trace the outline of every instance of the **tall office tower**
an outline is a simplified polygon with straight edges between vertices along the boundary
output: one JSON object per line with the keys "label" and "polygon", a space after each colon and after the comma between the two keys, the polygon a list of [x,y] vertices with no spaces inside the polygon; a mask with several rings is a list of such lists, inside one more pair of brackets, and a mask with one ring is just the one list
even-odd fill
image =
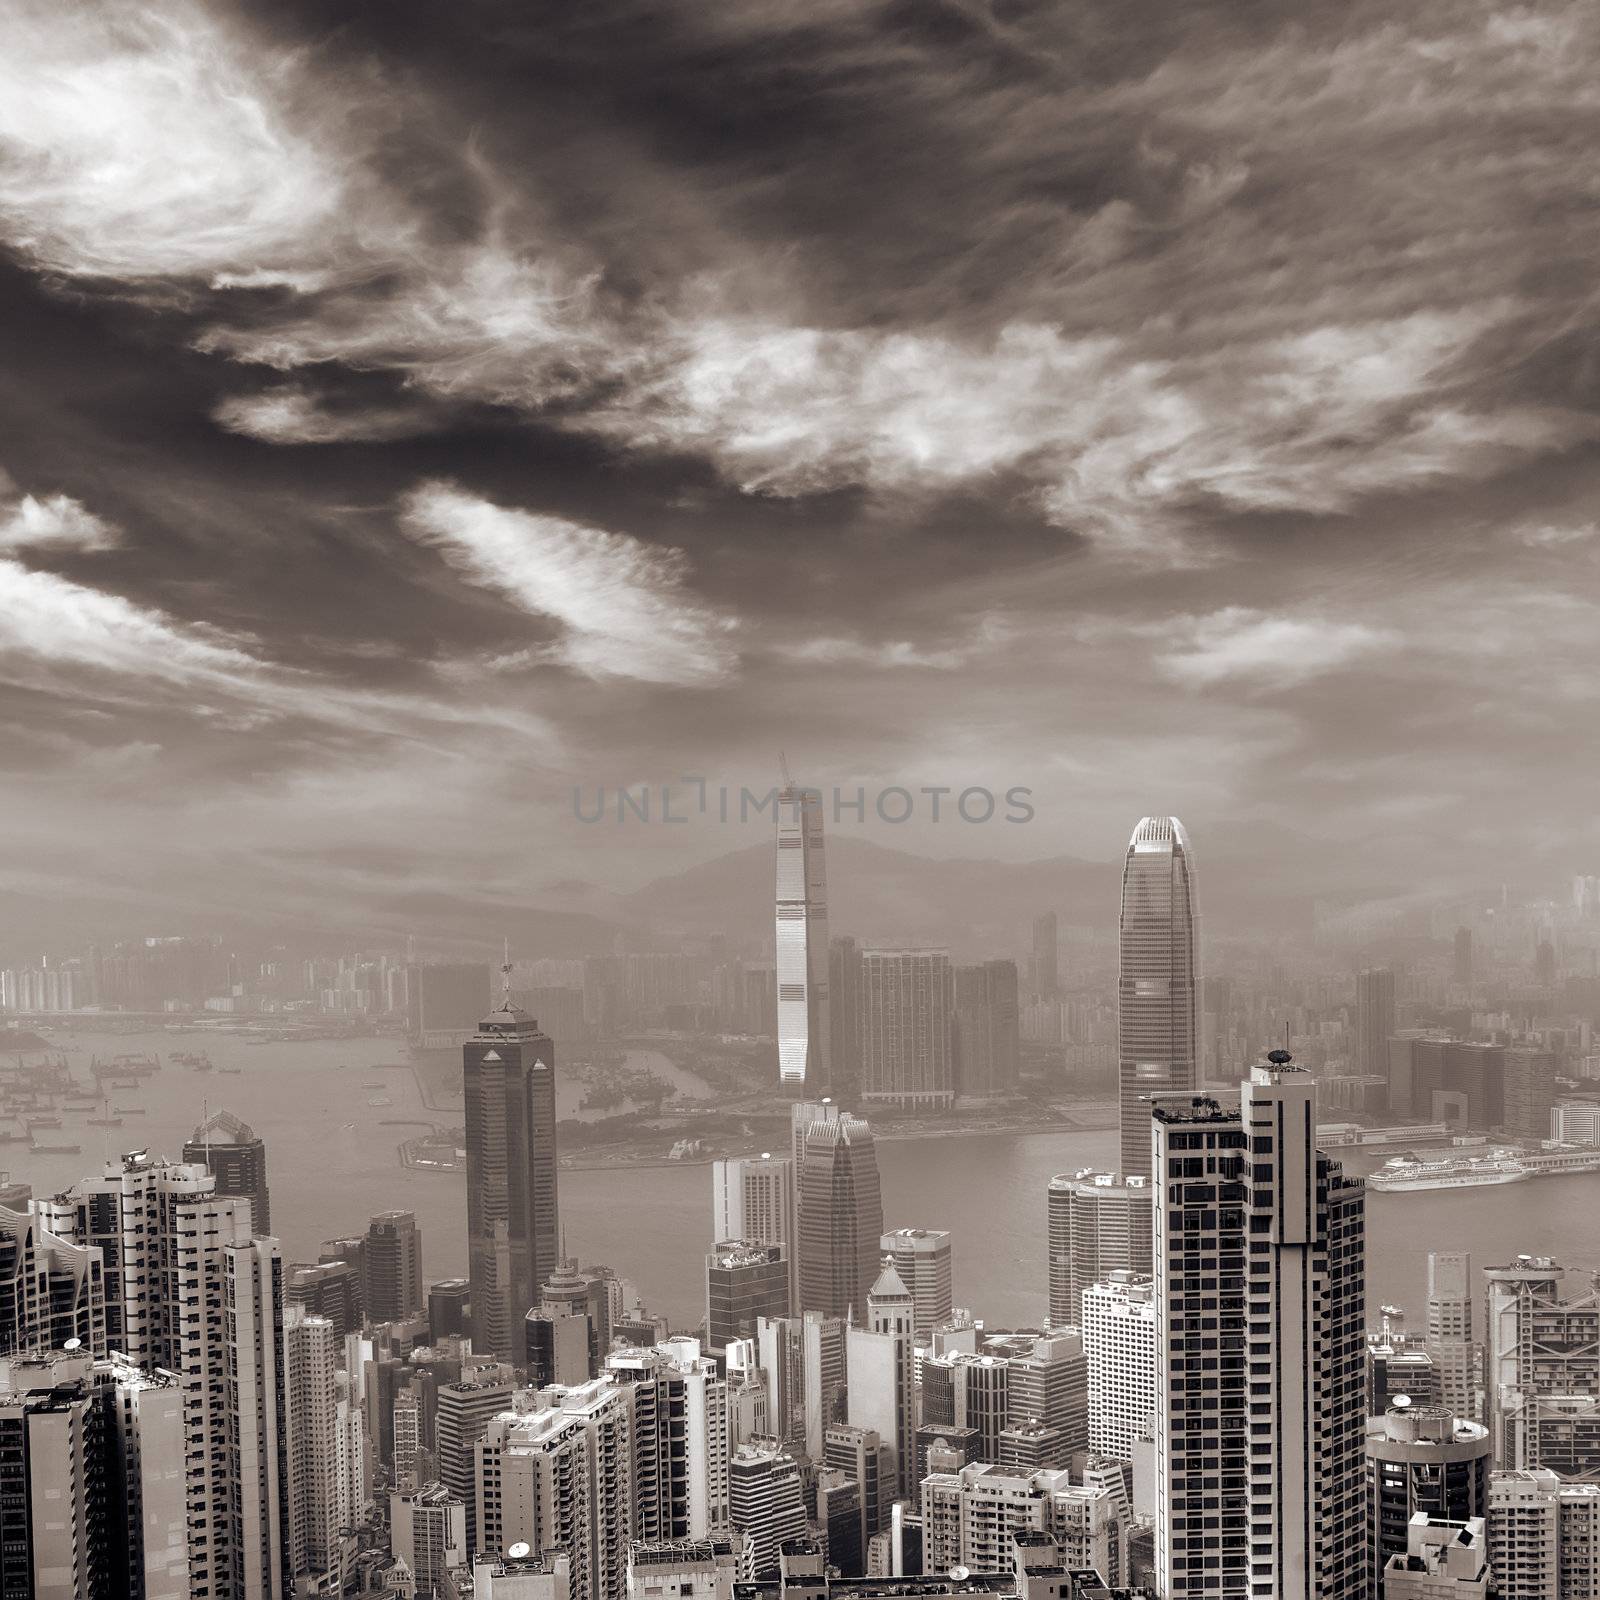
{"label": "tall office tower", "polygon": [[731,1539],[720,1537],[702,1541],[633,1541],[630,1547],[626,1589],[627,1600],[733,1600],[739,1560]]}
{"label": "tall office tower", "polygon": [[705,1258],[707,1303],[706,1336],[709,1348],[720,1351],[733,1341],[755,1337],[758,1319],[787,1316],[790,1308],[790,1269],[783,1246],[736,1239],[719,1240]]}
{"label": "tall office tower", "polygon": [[860,1000],[861,956],[856,941],[848,936],[831,939],[829,947],[830,1006],[830,1086],[848,1094],[858,1088],[860,1077]]}
{"label": "tall office tower", "polygon": [[1407,1530],[1418,1513],[1440,1522],[1487,1517],[1489,1476],[1492,1464],[1487,1429],[1473,1422],[1455,1419],[1444,1407],[1396,1401],[1381,1417],[1371,1418],[1365,1444],[1369,1515],[1369,1558],[1372,1569],[1372,1594],[1381,1594],[1384,1573],[1392,1556],[1407,1554]]}
{"label": "tall office tower", "polygon": [[927,949],[863,950],[860,1001],[862,1066],[861,1099],[910,1111],[948,1110],[955,1098],[953,1051],[954,975],[947,951]]}
{"label": "tall office tower", "polygon": [[764,1152],[760,1157],[719,1159],[712,1163],[713,1190],[712,1219],[713,1240],[736,1239],[784,1246],[791,1261],[793,1256],[793,1228],[795,1205],[795,1168],[793,1159]]}
{"label": "tall office tower", "polygon": [[1488,1408],[1496,1461],[1505,1468],[1550,1468],[1566,1479],[1600,1479],[1600,1277],[1570,1271],[1549,1258],[1521,1255],[1506,1267],[1485,1270],[1488,1320]]}
{"label": "tall office tower", "polygon": [[978,965],[956,967],[954,974],[954,1075],[957,1094],[962,1100],[1011,1097],[1016,1091],[1020,1072],[1018,978],[1015,962],[993,959]]}
{"label": "tall office tower", "polygon": [[441,1484],[435,1483],[417,1490],[392,1492],[390,1498],[390,1548],[412,1574],[416,1600],[433,1600],[443,1592],[442,1587],[447,1571],[470,1562],[466,1533],[466,1509],[461,1500]]}
{"label": "tall office tower", "polygon": [[822,798],[819,792],[794,785],[787,777],[776,804],[776,915],[775,930],[779,1072],[781,1085],[793,1091],[828,1086],[831,1080],[829,1053],[831,1034],[829,994],[829,959]]}
{"label": "tall office tower", "polygon": [[1600,1600],[1600,1484],[1564,1482],[1550,1469],[1493,1471],[1489,1486],[1489,1552],[1498,1600]]}
{"label": "tall office tower", "polygon": [[106,1352],[106,1312],[102,1251],[97,1247],[81,1247],[53,1234],[30,1213],[0,1206],[0,1357],[62,1348],[73,1338],[93,1355]]}
{"label": "tall office tower", "polygon": [[842,1474],[855,1488],[854,1505],[856,1520],[852,1545],[864,1554],[872,1536],[886,1524],[894,1497],[892,1446],[886,1446],[876,1429],[845,1423],[835,1423],[824,1434],[824,1465]]}
{"label": "tall office tower", "polygon": [[874,1430],[887,1448],[885,1487],[901,1497],[913,1494],[915,1410],[914,1301],[891,1261],[886,1262],[867,1299],[867,1326],[847,1329],[847,1419],[850,1424]]}
{"label": "tall office tower", "polygon": [[539,1305],[542,1310],[559,1318],[576,1318],[584,1325],[587,1353],[586,1369],[581,1376],[587,1378],[597,1374],[611,1342],[610,1283],[597,1270],[581,1268],[575,1260],[561,1261],[542,1286]]}
{"label": "tall office tower", "polygon": [[1082,1321],[1083,1339],[1087,1360],[1089,1446],[1098,1453],[1124,1462],[1134,1460],[1134,1446],[1153,1422],[1157,1408],[1162,1318],[1152,1277],[1118,1270],[1084,1292]]}
{"label": "tall office tower", "polygon": [[307,1265],[295,1265],[290,1268],[286,1290],[286,1304],[302,1306],[308,1314],[327,1318],[335,1324],[337,1338],[341,1341],[351,1333],[359,1332],[363,1324],[359,1280],[355,1268],[347,1261],[328,1261]]}
{"label": "tall office tower", "polygon": [[914,1228],[902,1228],[882,1234],[879,1250],[892,1261],[899,1277],[910,1291],[914,1306],[914,1335],[917,1345],[927,1346],[933,1330],[953,1314],[953,1295],[951,1252],[951,1235],[945,1231]]}
{"label": "tall office tower", "polygon": [[1474,967],[1473,934],[1469,928],[1459,926],[1454,937],[1452,977],[1455,985],[1469,989],[1473,981]]}
{"label": "tall office tower", "polygon": [[631,1407],[636,1531],[641,1538],[704,1538],[726,1527],[728,1515],[728,1464],[733,1444],[728,1380],[718,1374],[716,1361],[702,1355],[697,1340],[675,1336],[650,1349],[614,1350],[605,1363],[609,1379],[627,1391]]}
{"label": "tall office tower", "polygon": [[266,1146],[252,1128],[226,1110],[219,1110],[197,1126],[183,1149],[183,1162],[205,1166],[216,1179],[216,1194],[223,1198],[242,1198],[251,1201],[251,1229],[256,1236],[271,1236]]}
{"label": "tall office tower", "polygon": [[748,1582],[776,1571],[781,1547],[787,1540],[804,1538],[808,1523],[799,1464],[773,1441],[747,1445],[735,1452],[730,1465],[730,1518],[734,1531],[746,1537],[745,1570],[741,1575]]}
{"label": "tall office tower", "polygon": [[1404,1399],[1423,1405],[1442,1406],[1442,1389],[1438,1367],[1430,1353],[1403,1334],[1390,1332],[1385,1331],[1367,1334],[1367,1376],[1365,1386],[1367,1414],[1372,1417],[1382,1416],[1393,1402]]}
{"label": "tall office tower", "polygon": [[1315,1148],[1314,1080],[1278,1050],[1243,1083],[1237,1110],[1200,1096],[1154,1106],[1156,1300],[1162,1318],[1156,1434],[1158,1586],[1167,1600],[1358,1600],[1367,1587],[1364,1446],[1364,1185]]}
{"label": "tall office tower", "polygon": [[468,1336],[470,1332],[469,1310],[470,1304],[470,1285],[467,1279],[453,1278],[439,1281],[429,1286],[427,1294],[427,1309],[430,1342],[436,1345],[449,1336]]}
{"label": "tall office tower", "polygon": [[875,1147],[869,1124],[829,1103],[794,1107],[794,1135],[798,1151],[796,1241],[799,1300],[796,1308],[832,1317],[865,1317],[866,1295],[878,1273],[878,1245],[883,1232],[881,1194]]}
{"label": "tall office tower", "polygon": [[519,1544],[531,1551],[563,1550],[571,1557],[570,1600],[614,1600],[625,1588],[629,1541],[636,1526],[629,1393],[606,1378],[597,1378],[571,1389],[546,1391],[535,1398],[535,1410],[502,1413],[493,1419],[475,1449],[477,1551],[511,1553]]}
{"label": "tall office tower", "polygon": [[923,1403],[922,1416],[925,1424],[973,1429],[976,1459],[992,1463],[999,1460],[999,1437],[1009,1423],[1009,1392],[1010,1360],[1000,1356],[959,1352],[935,1358],[924,1358],[922,1365]]}
{"label": "tall office tower", "polygon": [[825,1428],[840,1416],[846,1385],[846,1321],[807,1311],[803,1317],[759,1320],[756,1337],[757,1364],[767,1386],[767,1408],[771,1431],[786,1448],[814,1460],[821,1459]]}
{"label": "tall office tower", "polygon": [[540,1306],[528,1312],[524,1324],[524,1360],[528,1384],[536,1389],[555,1384],[574,1387],[593,1377],[589,1319],[585,1314],[559,1311]]}
{"label": "tall office tower", "polygon": [[359,1323],[363,1324],[367,1321],[366,1300],[367,1289],[366,1256],[367,1237],[363,1235],[324,1241],[319,1250],[318,1264],[343,1263],[353,1270],[355,1277],[356,1310],[359,1314]]}
{"label": "tall office tower", "polygon": [[1486,1525],[1481,1516],[1462,1521],[1436,1519],[1421,1511],[1409,1523],[1401,1550],[1388,1557],[1371,1594],[1384,1600],[1484,1600],[1492,1593]]}
{"label": "tall office tower", "polygon": [[433,1476],[432,1470],[424,1470],[423,1456],[426,1449],[422,1394],[416,1386],[408,1386],[397,1392],[392,1410],[393,1424],[392,1474],[394,1487],[402,1491],[414,1491],[428,1478]]}
{"label": "tall office tower", "polygon": [[108,1527],[111,1570],[126,1577],[128,1600],[190,1600],[190,1586],[184,1484],[172,1465],[184,1456],[183,1396],[177,1377],[171,1373],[149,1374],[114,1356],[95,1364],[95,1386],[106,1429],[106,1491],[113,1510]]}
{"label": "tall office tower", "polygon": [[1441,1402],[1455,1417],[1484,1421],[1484,1350],[1474,1331],[1471,1258],[1468,1252],[1434,1251],[1428,1255],[1428,1295],[1426,1308],[1425,1347],[1433,1358],[1439,1377]]}
{"label": "tall office tower", "polygon": [[335,1323],[291,1305],[284,1314],[284,1380],[287,1422],[288,1524],[289,1564],[292,1581],[313,1591],[342,1581],[341,1534],[358,1526],[366,1496],[365,1451],[361,1409],[352,1403],[348,1375],[340,1369],[345,1347]]}
{"label": "tall office tower", "polygon": [[1151,1120],[1146,1095],[1193,1090],[1199,1085],[1198,909],[1190,844],[1180,821],[1173,817],[1146,817],[1135,828],[1125,858],[1121,897],[1118,1008],[1121,1157],[1122,1176],[1149,1176],[1151,1169]]}
{"label": "tall office tower", "polygon": [[108,1163],[102,1177],[85,1179],[60,1195],[34,1202],[35,1215],[52,1233],[104,1253],[107,1342],[141,1370],[178,1373],[183,1383],[186,1512],[191,1578],[196,1591],[231,1597],[247,1583],[281,1583],[285,1522],[280,1371],[282,1306],[281,1266],[275,1240],[252,1241],[248,1204],[215,1196],[215,1178],[201,1166],[155,1162],[143,1151]]}
{"label": "tall office tower", "polygon": [[1562,1057],[1555,1052],[1516,1046],[1505,1049],[1502,1088],[1502,1127],[1507,1134],[1536,1143],[1551,1136],[1551,1115],[1557,1100],[1557,1074],[1563,1071]]}
{"label": "tall office tower", "polygon": [[371,1217],[364,1247],[366,1316],[373,1323],[401,1322],[421,1314],[425,1287],[422,1270],[422,1235],[412,1211],[389,1211]]}
{"label": "tall office tower", "polygon": [[1389,1039],[1396,1030],[1395,973],[1391,968],[1370,968],[1358,972],[1356,987],[1356,1031],[1355,1068],[1359,1073],[1389,1076]]}
{"label": "tall office tower", "polygon": [[1035,1465],[1045,1468],[1066,1467],[1074,1456],[1090,1448],[1088,1363],[1085,1337],[1076,1329],[1055,1329],[1033,1339],[1030,1350],[1008,1357],[1007,1394],[1008,1429],[1040,1425],[1054,1436]]}
{"label": "tall office tower", "polygon": [[481,1017],[492,1002],[491,972],[487,963],[425,964],[408,971],[408,1031],[413,1042],[425,1049],[456,1049],[471,1035],[475,1020]]}
{"label": "tall office tower", "polygon": [[1030,990],[1036,997],[1049,998],[1059,992],[1059,920],[1056,912],[1048,912],[1036,918],[1033,923],[1030,974]]}
{"label": "tall office tower", "polygon": [[515,1387],[508,1372],[502,1372],[439,1385],[435,1395],[434,1452],[439,1481],[466,1507],[466,1545],[470,1554],[481,1548],[476,1536],[474,1476],[474,1450],[493,1417],[512,1407]]}
{"label": "tall office tower", "polygon": [[1119,1584],[1126,1569],[1128,1518],[1125,1495],[1104,1481],[1074,1483],[1068,1470],[1016,1474],[991,1463],[974,1463],[951,1473],[930,1473],[921,1486],[925,1572],[942,1574],[960,1566],[977,1573],[1005,1572],[1011,1568],[1013,1535],[1029,1531],[1045,1532],[1059,1544],[1058,1567],[1073,1570],[1093,1569]]}
{"label": "tall office tower", "polygon": [[557,1175],[555,1055],[552,1042],[532,1017],[503,1003],[464,1046],[464,1087],[466,1111],[468,1248],[474,1349],[516,1361],[523,1322],[560,1259]]}
{"label": "tall office tower", "polygon": [[1060,1174],[1051,1179],[1048,1189],[1049,1317],[1052,1326],[1079,1326],[1083,1317],[1082,1295],[1091,1284],[1106,1281],[1116,1271],[1148,1273],[1151,1267],[1152,1197],[1148,1176],[1118,1180],[1116,1175],[1083,1169],[1072,1175]]}

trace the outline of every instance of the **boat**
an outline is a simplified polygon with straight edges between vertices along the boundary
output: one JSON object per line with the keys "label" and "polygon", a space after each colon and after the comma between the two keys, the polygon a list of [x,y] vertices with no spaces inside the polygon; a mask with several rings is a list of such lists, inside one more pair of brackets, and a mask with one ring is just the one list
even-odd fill
{"label": "boat", "polygon": [[59,1128],[63,1125],[61,1117],[56,1115],[28,1115],[25,1119],[26,1125],[30,1130],[37,1128]]}
{"label": "boat", "polygon": [[30,1153],[48,1155],[65,1154],[76,1155],[81,1153],[81,1146],[77,1144],[48,1145],[37,1143],[33,1143],[30,1148]]}
{"label": "boat", "polygon": [[1509,1153],[1497,1152],[1467,1156],[1449,1156],[1426,1160],[1410,1154],[1393,1157],[1366,1180],[1369,1188],[1382,1192],[1408,1192],[1505,1184],[1524,1180],[1531,1176],[1528,1168]]}
{"label": "boat", "polygon": [[101,1127],[118,1127],[122,1125],[122,1119],[119,1115],[109,1117],[92,1117],[87,1119],[87,1125]]}
{"label": "boat", "polygon": [[117,1115],[123,1117],[131,1115],[145,1115],[148,1108],[129,1106],[119,1106],[114,1108]]}
{"label": "boat", "polygon": [[242,1075],[242,1068],[236,1067],[221,1067],[216,1070],[222,1075]]}

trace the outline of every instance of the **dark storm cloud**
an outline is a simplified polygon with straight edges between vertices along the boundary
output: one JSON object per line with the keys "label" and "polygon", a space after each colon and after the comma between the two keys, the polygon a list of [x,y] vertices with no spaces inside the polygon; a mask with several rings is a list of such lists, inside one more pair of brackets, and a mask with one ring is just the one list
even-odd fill
{"label": "dark storm cloud", "polygon": [[[991,841],[1018,855],[1115,848],[1140,810],[1309,820],[1360,853],[1370,832],[1424,825],[1544,863],[1598,772],[1571,727],[1591,714],[1595,577],[1597,15],[1590,5],[1224,6],[599,1],[586,7],[356,5],[273,8],[12,5],[0,78],[0,201],[10,362],[0,379],[0,675],[20,834],[40,875],[117,871],[126,839],[147,882],[199,882],[223,850],[274,905],[376,895],[377,869],[326,877],[346,844],[370,865],[428,842],[415,894],[511,861],[530,894],[595,843],[551,819],[570,783],[662,782],[684,768],[763,776],[784,744],[817,780],[1034,781],[1057,832]],[[617,881],[718,839],[650,836],[607,844],[601,876]],[[1521,773],[1543,774],[1541,808],[1519,805]]]}

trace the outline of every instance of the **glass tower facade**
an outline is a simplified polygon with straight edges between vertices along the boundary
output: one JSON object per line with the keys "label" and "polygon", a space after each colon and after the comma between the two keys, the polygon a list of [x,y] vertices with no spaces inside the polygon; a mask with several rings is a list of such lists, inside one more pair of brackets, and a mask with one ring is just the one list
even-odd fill
{"label": "glass tower facade", "polygon": [[1122,881],[1118,1007],[1121,1166],[1124,1177],[1151,1175],[1151,1118],[1146,1096],[1196,1089],[1199,1081],[1198,913],[1189,840],[1181,822],[1175,817],[1142,818],[1129,843]]}
{"label": "glass tower facade", "polygon": [[820,793],[787,783],[777,798],[776,899],[776,938],[777,1032],[781,1083],[795,1087],[826,1087],[830,1078],[829,950],[823,841],[822,800]]}

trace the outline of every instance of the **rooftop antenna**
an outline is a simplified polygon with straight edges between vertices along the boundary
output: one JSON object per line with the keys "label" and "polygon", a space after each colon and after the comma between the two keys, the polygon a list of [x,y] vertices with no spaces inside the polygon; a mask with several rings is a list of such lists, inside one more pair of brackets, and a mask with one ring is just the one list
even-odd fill
{"label": "rooftop antenna", "polygon": [[509,951],[509,937],[503,941],[503,962],[501,970],[503,976],[502,993],[502,1010],[511,1011],[511,975],[513,970]]}
{"label": "rooftop antenna", "polygon": [[793,788],[793,782],[785,753],[780,751],[779,761],[781,773],[785,788]]}

